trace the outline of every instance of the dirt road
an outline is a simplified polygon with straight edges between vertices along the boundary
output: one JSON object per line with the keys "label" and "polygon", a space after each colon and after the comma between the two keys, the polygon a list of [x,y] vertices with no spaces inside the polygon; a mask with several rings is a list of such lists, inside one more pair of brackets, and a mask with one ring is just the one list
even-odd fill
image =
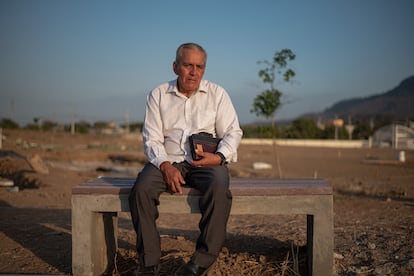
{"label": "dirt road", "polygon": [[[71,187],[84,181],[101,175],[135,176],[145,161],[141,144],[136,136],[132,137],[85,135],[72,135],[63,133],[3,130],[4,139],[0,157],[0,176],[4,179],[13,179],[18,188],[0,187],[0,273],[71,274],[71,216],[70,203]],[[335,271],[337,275],[414,275],[414,151],[406,151],[406,163],[395,162],[398,151],[387,149],[352,149],[277,147],[283,178],[321,177],[334,186]],[[301,216],[232,216],[229,222],[227,243],[211,275],[295,275],[292,255],[297,255],[301,272],[304,271],[306,236],[306,218]],[[168,276],[168,271],[176,268],[191,255],[197,235],[197,214],[177,217],[161,216],[158,223],[162,237],[162,273]],[[271,146],[240,145],[239,162],[230,165],[231,175],[239,177],[278,177],[275,170],[254,170],[252,164],[259,161],[274,164]],[[120,236],[116,270],[108,274],[127,275],[134,268],[136,261],[134,246],[135,241],[129,214],[120,214]],[[30,160],[47,169],[44,173],[33,171]]]}

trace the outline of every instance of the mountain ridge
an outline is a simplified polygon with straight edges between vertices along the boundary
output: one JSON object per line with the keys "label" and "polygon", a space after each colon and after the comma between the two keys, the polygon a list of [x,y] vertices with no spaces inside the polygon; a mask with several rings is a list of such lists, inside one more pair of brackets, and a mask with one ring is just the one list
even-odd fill
{"label": "mountain ridge", "polygon": [[386,92],[365,97],[357,98],[352,98],[339,101],[323,111],[323,112],[316,114],[312,114],[312,117],[318,116],[320,118],[331,119],[336,117],[343,118],[350,116],[353,117],[359,117],[364,118],[376,116],[385,116],[397,120],[404,120],[410,118],[414,118],[414,76],[410,76],[402,81],[394,88]]}

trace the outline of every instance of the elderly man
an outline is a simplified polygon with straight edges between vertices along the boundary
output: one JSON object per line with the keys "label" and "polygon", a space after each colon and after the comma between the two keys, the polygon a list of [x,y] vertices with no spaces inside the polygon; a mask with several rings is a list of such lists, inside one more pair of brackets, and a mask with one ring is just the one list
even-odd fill
{"label": "elderly man", "polygon": [[[144,148],[148,161],[138,176],[129,198],[132,219],[137,236],[136,247],[141,260],[135,275],[158,275],[161,253],[160,238],[156,225],[158,214],[159,197],[162,192],[182,193],[182,185],[187,185],[200,191],[202,195],[199,203],[201,218],[199,223],[200,233],[196,243],[196,249],[190,261],[179,268],[174,275],[205,275],[217,259],[225,240],[227,223],[231,208],[232,196],[229,187],[229,176],[227,163],[237,161],[237,151],[242,135],[235,109],[227,92],[219,85],[203,79],[206,66],[207,53],[200,45],[193,43],[185,43],[178,47],[173,67],[177,79],[161,84],[150,92],[147,97],[146,111],[143,129]],[[197,151],[197,161],[192,158],[189,140],[190,135],[205,132],[220,139],[216,152]]]}

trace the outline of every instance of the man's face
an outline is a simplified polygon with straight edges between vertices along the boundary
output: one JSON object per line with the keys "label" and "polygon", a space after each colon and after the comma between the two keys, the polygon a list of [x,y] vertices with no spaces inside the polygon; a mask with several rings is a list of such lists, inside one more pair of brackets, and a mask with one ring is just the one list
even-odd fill
{"label": "man's face", "polygon": [[197,49],[182,49],[182,59],[178,62],[174,62],[173,67],[175,73],[178,77],[178,88],[180,92],[185,94],[188,96],[190,95],[198,89],[203,76],[205,71],[205,54]]}

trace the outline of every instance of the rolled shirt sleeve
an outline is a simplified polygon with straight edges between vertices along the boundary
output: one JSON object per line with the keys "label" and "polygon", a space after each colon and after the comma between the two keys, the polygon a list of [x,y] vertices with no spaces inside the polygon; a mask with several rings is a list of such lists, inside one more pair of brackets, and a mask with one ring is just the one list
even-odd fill
{"label": "rolled shirt sleeve", "polygon": [[237,114],[229,96],[227,93],[223,93],[221,100],[218,106],[218,110],[216,120],[216,128],[217,136],[221,138],[217,151],[222,153],[226,158],[227,162],[237,162],[237,149],[240,143],[243,134],[241,129],[239,125]]}
{"label": "rolled shirt sleeve", "polygon": [[147,96],[147,100],[143,131],[144,151],[147,157],[148,161],[158,167],[164,162],[169,160],[164,145],[163,124],[161,120],[160,112],[159,107],[159,96],[155,91]]}

